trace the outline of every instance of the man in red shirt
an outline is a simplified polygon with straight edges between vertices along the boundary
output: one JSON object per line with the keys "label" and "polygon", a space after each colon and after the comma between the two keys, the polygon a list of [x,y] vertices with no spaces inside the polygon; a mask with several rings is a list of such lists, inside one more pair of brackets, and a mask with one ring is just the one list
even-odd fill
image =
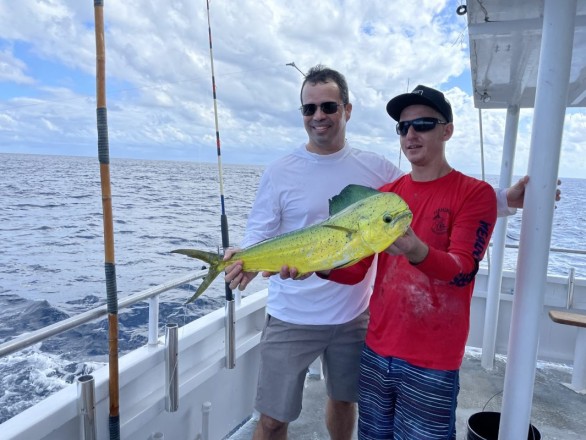
{"label": "man in red shirt", "polygon": [[[393,98],[387,105],[387,112],[396,122],[402,150],[412,166],[412,172],[379,189],[394,192],[404,198],[413,213],[411,229],[378,258],[377,274],[370,304],[371,315],[361,362],[359,409],[359,439],[455,439],[455,419],[459,380],[458,373],[463,357],[469,329],[469,312],[475,277],[491,236],[496,219],[495,192],[489,184],[462,174],[451,167],[445,158],[445,144],[451,138],[454,129],[451,105],[440,91],[419,85],[411,92]],[[369,258],[349,268],[332,271],[329,275],[330,280],[346,284],[360,282],[373,261]]]}

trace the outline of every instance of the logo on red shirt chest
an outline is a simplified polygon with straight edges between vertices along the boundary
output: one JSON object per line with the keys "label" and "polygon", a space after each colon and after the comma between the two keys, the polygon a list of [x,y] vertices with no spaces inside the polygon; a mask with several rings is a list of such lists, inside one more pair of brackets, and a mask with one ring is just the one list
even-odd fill
{"label": "logo on red shirt chest", "polygon": [[435,211],[432,221],[432,231],[436,234],[445,234],[448,232],[449,226],[450,213],[450,209],[446,208],[440,208]]}

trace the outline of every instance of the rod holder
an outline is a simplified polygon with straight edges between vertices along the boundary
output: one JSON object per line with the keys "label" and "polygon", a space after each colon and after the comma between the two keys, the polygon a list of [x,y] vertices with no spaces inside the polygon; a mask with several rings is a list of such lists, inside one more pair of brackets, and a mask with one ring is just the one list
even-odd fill
{"label": "rod holder", "polygon": [[165,353],[165,388],[166,392],[165,401],[165,408],[167,412],[175,412],[178,410],[179,392],[178,388],[178,324],[174,323],[166,324],[165,343],[166,350]]}
{"label": "rod holder", "polygon": [[95,381],[92,375],[82,375],[77,380],[77,389],[80,419],[80,424],[81,440],[94,440],[97,438],[96,419],[95,396]]}
{"label": "rod holder", "polygon": [[229,369],[235,369],[235,300],[227,300],[225,307],[225,328],[226,334],[225,334],[226,368]]}

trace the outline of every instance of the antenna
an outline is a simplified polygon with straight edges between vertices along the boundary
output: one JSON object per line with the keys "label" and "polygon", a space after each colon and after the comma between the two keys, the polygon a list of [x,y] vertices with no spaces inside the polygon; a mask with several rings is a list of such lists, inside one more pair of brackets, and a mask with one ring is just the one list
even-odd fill
{"label": "antenna", "polygon": [[290,62],[292,63],[287,63],[286,66],[290,66],[295,68],[297,70],[305,77],[306,76],[305,73],[302,72],[295,64],[295,62]]}

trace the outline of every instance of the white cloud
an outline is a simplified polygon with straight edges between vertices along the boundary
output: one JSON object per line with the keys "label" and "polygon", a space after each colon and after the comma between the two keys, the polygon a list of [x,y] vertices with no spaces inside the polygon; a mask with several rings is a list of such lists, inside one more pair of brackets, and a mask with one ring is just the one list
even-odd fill
{"label": "white cloud", "polygon": [[[219,126],[224,163],[267,163],[307,139],[298,110],[301,73],[286,64],[293,62],[303,71],[320,62],[346,74],[354,107],[347,136],[355,146],[381,152],[397,163],[400,154],[393,123],[384,110],[388,99],[421,83],[447,91],[456,112],[456,134],[448,146],[448,158],[456,168],[472,173],[480,173],[478,113],[465,89],[469,83],[466,19],[455,14],[459,1],[322,0],[318,2],[258,0],[253,2],[211,0],[210,5]],[[130,0],[105,3],[107,96],[110,147],[113,156],[129,157],[215,160],[216,148],[206,3],[183,0]],[[93,3],[74,0],[0,2],[0,120],[10,123],[0,129],[0,147],[4,151],[48,152],[58,148],[61,154],[95,155],[95,47]],[[579,112],[567,118],[561,173],[586,168],[583,150],[584,114]],[[484,111],[484,150],[487,173],[498,173],[503,135],[504,111]],[[523,113],[517,149],[516,174],[525,173],[530,133],[524,128],[530,118]]]}
{"label": "white cloud", "polygon": [[6,50],[2,50],[0,53],[0,83],[27,84],[31,84],[35,81],[31,77],[26,74],[26,64],[20,60],[16,59],[10,51]]}

